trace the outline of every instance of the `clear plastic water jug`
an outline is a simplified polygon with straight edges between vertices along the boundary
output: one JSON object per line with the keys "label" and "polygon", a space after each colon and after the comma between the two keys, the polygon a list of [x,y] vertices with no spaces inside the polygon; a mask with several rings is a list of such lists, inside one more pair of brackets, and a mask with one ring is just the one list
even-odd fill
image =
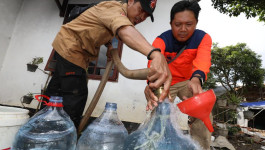
{"label": "clear plastic water jug", "polygon": [[133,132],[126,138],[124,146],[124,150],[196,150],[200,149],[190,137],[189,135],[183,135],[183,133],[177,128],[176,124],[177,123],[171,120],[175,117],[174,116],[170,116],[172,108],[174,108],[170,106],[174,104],[167,99],[162,103],[160,103],[156,109],[152,112],[151,118],[147,119],[144,124],[140,126],[137,130]]}
{"label": "clear plastic water jug", "polygon": [[52,96],[47,104],[45,111],[33,117],[23,126],[19,130],[16,135],[15,139],[11,148],[13,150],[75,150],[76,147],[77,135],[75,127],[69,116],[64,112],[62,102],[62,97]]}
{"label": "clear plastic water jug", "polygon": [[122,122],[119,120],[116,109],[117,109],[117,104],[115,103],[111,103],[107,102],[105,106],[105,109],[102,114],[89,125],[88,126],[82,134],[78,142],[77,146],[77,150],[122,150],[125,138],[128,136],[128,133]]}

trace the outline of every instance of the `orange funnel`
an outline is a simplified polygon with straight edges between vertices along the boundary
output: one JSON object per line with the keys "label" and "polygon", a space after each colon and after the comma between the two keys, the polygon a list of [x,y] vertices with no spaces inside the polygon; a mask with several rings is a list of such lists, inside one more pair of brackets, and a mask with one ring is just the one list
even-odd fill
{"label": "orange funnel", "polygon": [[210,120],[210,112],[211,112],[216,100],[216,97],[213,90],[212,89],[197,95],[185,100],[182,102],[177,104],[181,112],[193,117],[197,118],[203,121],[205,125],[208,129],[211,132],[215,131],[214,130]]}

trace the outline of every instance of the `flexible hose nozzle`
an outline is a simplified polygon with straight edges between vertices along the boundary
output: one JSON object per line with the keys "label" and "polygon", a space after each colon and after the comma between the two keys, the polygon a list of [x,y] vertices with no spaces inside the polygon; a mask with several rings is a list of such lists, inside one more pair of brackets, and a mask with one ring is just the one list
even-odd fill
{"label": "flexible hose nozzle", "polygon": [[163,85],[162,87],[161,85],[160,87],[154,90],[153,91],[155,95],[159,98],[162,93],[164,89]]}

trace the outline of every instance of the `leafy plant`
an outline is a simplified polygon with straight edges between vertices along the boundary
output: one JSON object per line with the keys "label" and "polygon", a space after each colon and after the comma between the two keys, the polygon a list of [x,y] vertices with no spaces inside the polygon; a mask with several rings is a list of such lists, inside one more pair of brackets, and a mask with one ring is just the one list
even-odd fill
{"label": "leafy plant", "polygon": [[25,96],[33,98],[33,95],[30,91],[29,93],[25,95]]}
{"label": "leafy plant", "polygon": [[234,135],[242,130],[241,129],[239,126],[230,126],[232,127],[228,127],[228,131],[229,135]]}
{"label": "leafy plant", "polygon": [[227,99],[228,97],[228,103],[231,104],[238,105],[243,99],[244,98],[239,95],[232,93],[233,94],[228,94]]}
{"label": "leafy plant", "polygon": [[31,102],[34,98],[32,93],[30,92],[28,93],[22,97],[23,99],[22,98],[21,102],[24,107],[23,103],[30,104]]}
{"label": "leafy plant", "polygon": [[261,0],[224,0],[226,1],[218,0],[211,0],[214,7],[216,9],[220,12],[224,14],[228,14],[230,17],[233,16],[238,16],[242,13],[245,14],[246,18],[257,17],[258,17],[258,20],[261,21],[265,22],[265,1]]}
{"label": "leafy plant", "polygon": [[262,86],[264,82],[265,70],[262,66],[262,61],[261,56],[256,54],[255,52],[248,48],[245,43],[237,43],[239,44],[223,47],[218,47],[218,43],[214,43],[212,50],[212,64],[211,69],[212,76],[208,76],[207,80],[211,80],[209,79],[213,77],[216,84],[221,84],[226,91],[227,92],[236,93],[236,89],[240,86],[245,87],[255,86],[260,87]]}
{"label": "leafy plant", "polygon": [[237,113],[235,111],[231,110],[229,110],[227,114],[227,119],[229,120],[225,121],[228,123],[235,124],[237,120]]}
{"label": "leafy plant", "polygon": [[34,57],[33,59],[29,64],[37,65],[43,63],[43,57]]}

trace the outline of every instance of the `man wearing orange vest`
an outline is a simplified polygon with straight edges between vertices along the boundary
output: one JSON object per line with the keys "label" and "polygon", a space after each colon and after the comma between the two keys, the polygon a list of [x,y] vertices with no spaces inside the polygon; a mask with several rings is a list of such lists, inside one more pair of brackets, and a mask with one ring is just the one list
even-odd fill
{"label": "man wearing orange vest", "polygon": [[[180,1],[173,6],[171,10],[170,23],[172,29],[163,33],[156,38],[153,43],[153,47],[160,49],[162,54],[164,55],[168,63],[168,65],[172,75],[172,80],[170,90],[170,94],[172,101],[178,96],[182,100],[184,100],[195,95],[203,92],[202,87],[203,83],[207,78],[207,74],[211,65],[211,49],[212,41],[210,36],[205,32],[201,30],[195,29],[198,22],[198,16],[201,9],[196,1]],[[190,132],[193,139],[197,140],[204,149],[210,149],[210,142],[211,134],[199,119],[195,119],[191,126]],[[146,109],[149,110],[158,104],[152,104],[159,99],[151,92],[153,90],[147,85],[145,90],[145,94],[148,102]],[[151,61],[148,62],[148,68],[150,65]]]}

